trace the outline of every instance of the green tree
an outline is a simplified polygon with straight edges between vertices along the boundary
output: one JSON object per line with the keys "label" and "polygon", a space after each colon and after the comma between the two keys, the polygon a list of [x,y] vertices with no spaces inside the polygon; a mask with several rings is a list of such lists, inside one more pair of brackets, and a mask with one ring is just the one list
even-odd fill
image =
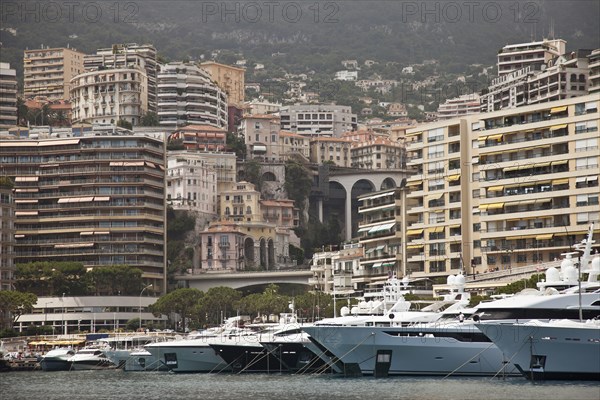
{"label": "green tree", "polygon": [[222,286],[209,289],[200,301],[200,305],[198,309],[200,320],[209,325],[217,325],[223,323],[223,319],[235,315],[237,311],[238,303],[242,297],[242,293],[234,289],[227,287]]}
{"label": "green tree", "polygon": [[111,266],[101,266],[93,268],[86,276],[90,291],[94,295],[106,295],[110,296],[119,295],[138,295],[143,286],[142,273],[140,269],[131,267],[124,265],[113,265]]}
{"label": "green tree", "polygon": [[157,302],[150,306],[151,311],[157,316],[166,315],[170,323],[174,322],[171,319],[172,314],[176,314],[179,316],[181,323],[181,329],[185,332],[188,319],[194,325],[199,325],[199,321],[198,308],[205,293],[196,289],[186,288],[180,288],[159,298]]}
{"label": "green tree", "polygon": [[16,289],[22,291],[28,291],[40,296],[59,296],[63,293],[73,296],[88,294],[87,289],[86,270],[83,264],[78,262],[66,262],[51,261],[47,262],[36,262],[24,264],[17,264],[16,273]]}
{"label": "green tree", "polygon": [[246,148],[244,138],[240,136],[235,133],[227,133],[226,139],[226,143],[229,149],[235,152],[238,159],[245,159],[246,153]]}
{"label": "green tree", "polygon": [[140,318],[136,318],[138,317],[128,320],[125,327],[127,331],[137,331],[137,330],[140,326]]}
{"label": "green tree", "polygon": [[518,292],[526,288],[537,288],[537,282],[539,282],[543,279],[545,279],[545,274],[533,274],[530,278],[524,279],[518,280],[520,281],[513,282],[505,286],[498,289],[498,293],[503,294],[513,294]]}
{"label": "green tree", "polygon": [[117,126],[120,127],[130,130],[134,127],[133,126],[132,123],[128,121],[123,119],[119,119],[117,122]]}
{"label": "green tree", "polygon": [[173,151],[180,150],[184,150],[185,148],[183,141],[183,139],[169,139],[167,146],[167,150]]}
{"label": "green tree", "polygon": [[262,185],[261,164],[257,160],[251,159],[253,160],[248,160],[244,162],[243,168],[244,174],[244,180],[251,183],[255,185],[257,190],[260,191]]}
{"label": "green tree", "polygon": [[[319,318],[325,318],[334,317],[333,309],[334,305],[333,298],[331,295],[318,291],[310,291],[294,297],[294,304],[300,318],[308,319],[313,321]],[[336,305],[337,309],[337,314],[339,317],[341,308],[346,305],[346,302],[339,300]]]}
{"label": "green tree", "polygon": [[34,306],[37,301],[37,297],[34,293],[15,291],[0,291],[0,321],[1,327],[11,330],[19,316],[23,314],[32,312]]}
{"label": "green tree", "polygon": [[157,114],[153,112],[147,112],[141,117],[140,122],[140,126],[159,126],[159,119]]}
{"label": "green tree", "polygon": [[256,294],[251,294],[241,299],[238,304],[241,312],[245,314],[258,315],[264,315],[277,314],[288,311],[289,297],[281,294],[277,285],[269,284],[262,293]]}
{"label": "green tree", "polygon": [[29,110],[25,103],[24,99],[20,97],[17,100],[17,125],[25,125],[28,119]]}
{"label": "green tree", "polygon": [[194,215],[184,210],[180,211],[175,211],[172,207],[168,207],[167,212],[167,235],[170,240],[183,240],[188,232],[192,231],[195,227],[196,219]]}
{"label": "green tree", "polygon": [[303,212],[306,207],[308,197],[310,194],[312,183],[312,179],[310,171],[303,165],[294,161],[287,161],[285,167],[285,175],[286,173],[284,187],[290,199],[294,200],[296,206],[300,211],[300,223],[303,227],[307,221],[304,221]]}

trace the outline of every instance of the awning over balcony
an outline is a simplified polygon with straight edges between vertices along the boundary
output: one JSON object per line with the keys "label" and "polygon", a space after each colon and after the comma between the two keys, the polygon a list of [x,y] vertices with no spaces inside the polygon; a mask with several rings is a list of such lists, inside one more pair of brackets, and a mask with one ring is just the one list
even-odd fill
{"label": "awning over balcony", "polygon": [[541,234],[543,235],[538,235],[534,238],[539,241],[542,240],[549,240],[553,238],[554,234]]}
{"label": "awning over balcony", "polygon": [[551,127],[550,126],[550,131],[553,131],[563,129],[567,127],[569,125],[567,124],[561,124],[559,125],[555,125]]}
{"label": "awning over balcony", "polygon": [[424,229],[415,229],[411,230],[409,230],[405,233],[409,236],[413,236],[420,235],[423,233]]}
{"label": "awning over balcony", "polygon": [[359,199],[362,200],[371,200],[384,197],[386,196],[393,195],[394,193],[394,191],[390,191],[392,192],[381,193],[371,196]]}
{"label": "awning over balcony", "polygon": [[415,181],[409,181],[406,186],[411,187],[418,186],[422,184],[423,182],[422,180],[419,180]]}
{"label": "awning over balcony", "polygon": [[425,231],[428,233],[440,233],[444,231],[444,226],[439,226],[441,227],[435,227],[429,228]]}
{"label": "awning over balcony", "polygon": [[559,107],[555,107],[550,110],[550,113],[553,114],[562,112],[566,111],[568,107],[566,106],[561,106]]}

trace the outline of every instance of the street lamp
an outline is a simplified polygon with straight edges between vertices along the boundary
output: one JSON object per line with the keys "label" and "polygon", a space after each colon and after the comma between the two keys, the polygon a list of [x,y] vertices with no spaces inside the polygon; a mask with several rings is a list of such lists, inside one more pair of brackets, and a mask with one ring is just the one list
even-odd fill
{"label": "street lamp", "polygon": [[65,293],[62,293],[62,312],[61,317],[63,321],[62,322],[64,326],[64,335],[67,335],[67,324],[64,315],[65,310],[64,301]]}
{"label": "street lamp", "polygon": [[139,327],[141,331],[142,325],[142,312],[141,314],[142,306],[142,295],[145,290],[152,287],[153,285],[154,284],[150,284],[142,289],[140,293],[139,300]]}

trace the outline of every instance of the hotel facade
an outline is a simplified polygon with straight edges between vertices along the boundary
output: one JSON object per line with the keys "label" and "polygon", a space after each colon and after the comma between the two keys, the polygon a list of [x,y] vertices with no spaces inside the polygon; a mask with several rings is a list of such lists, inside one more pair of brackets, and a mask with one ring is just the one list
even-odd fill
{"label": "hotel facade", "polygon": [[406,272],[415,275],[446,275],[458,272],[463,264],[467,273],[479,273],[554,260],[584,238],[590,223],[600,221],[598,201],[600,190],[598,183],[600,155],[598,148],[600,134],[598,130],[600,102],[596,94],[436,122],[407,130],[407,148],[412,157],[408,164],[418,172],[408,179],[407,220],[412,221],[406,232]]}

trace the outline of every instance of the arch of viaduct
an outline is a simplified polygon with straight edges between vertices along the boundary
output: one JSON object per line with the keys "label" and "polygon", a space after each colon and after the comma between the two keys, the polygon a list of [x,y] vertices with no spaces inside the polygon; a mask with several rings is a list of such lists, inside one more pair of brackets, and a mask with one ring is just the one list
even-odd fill
{"label": "arch of viaduct", "polygon": [[[345,240],[349,240],[352,238],[353,214],[353,205],[356,206],[357,196],[371,192],[394,188],[400,186],[403,179],[407,178],[409,175],[406,170],[361,170],[359,171],[345,171],[341,172],[331,171],[328,177],[329,193],[342,190],[345,192],[344,204]],[[323,198],[317,198],[317,205],[319,220],[323,223]]]}

